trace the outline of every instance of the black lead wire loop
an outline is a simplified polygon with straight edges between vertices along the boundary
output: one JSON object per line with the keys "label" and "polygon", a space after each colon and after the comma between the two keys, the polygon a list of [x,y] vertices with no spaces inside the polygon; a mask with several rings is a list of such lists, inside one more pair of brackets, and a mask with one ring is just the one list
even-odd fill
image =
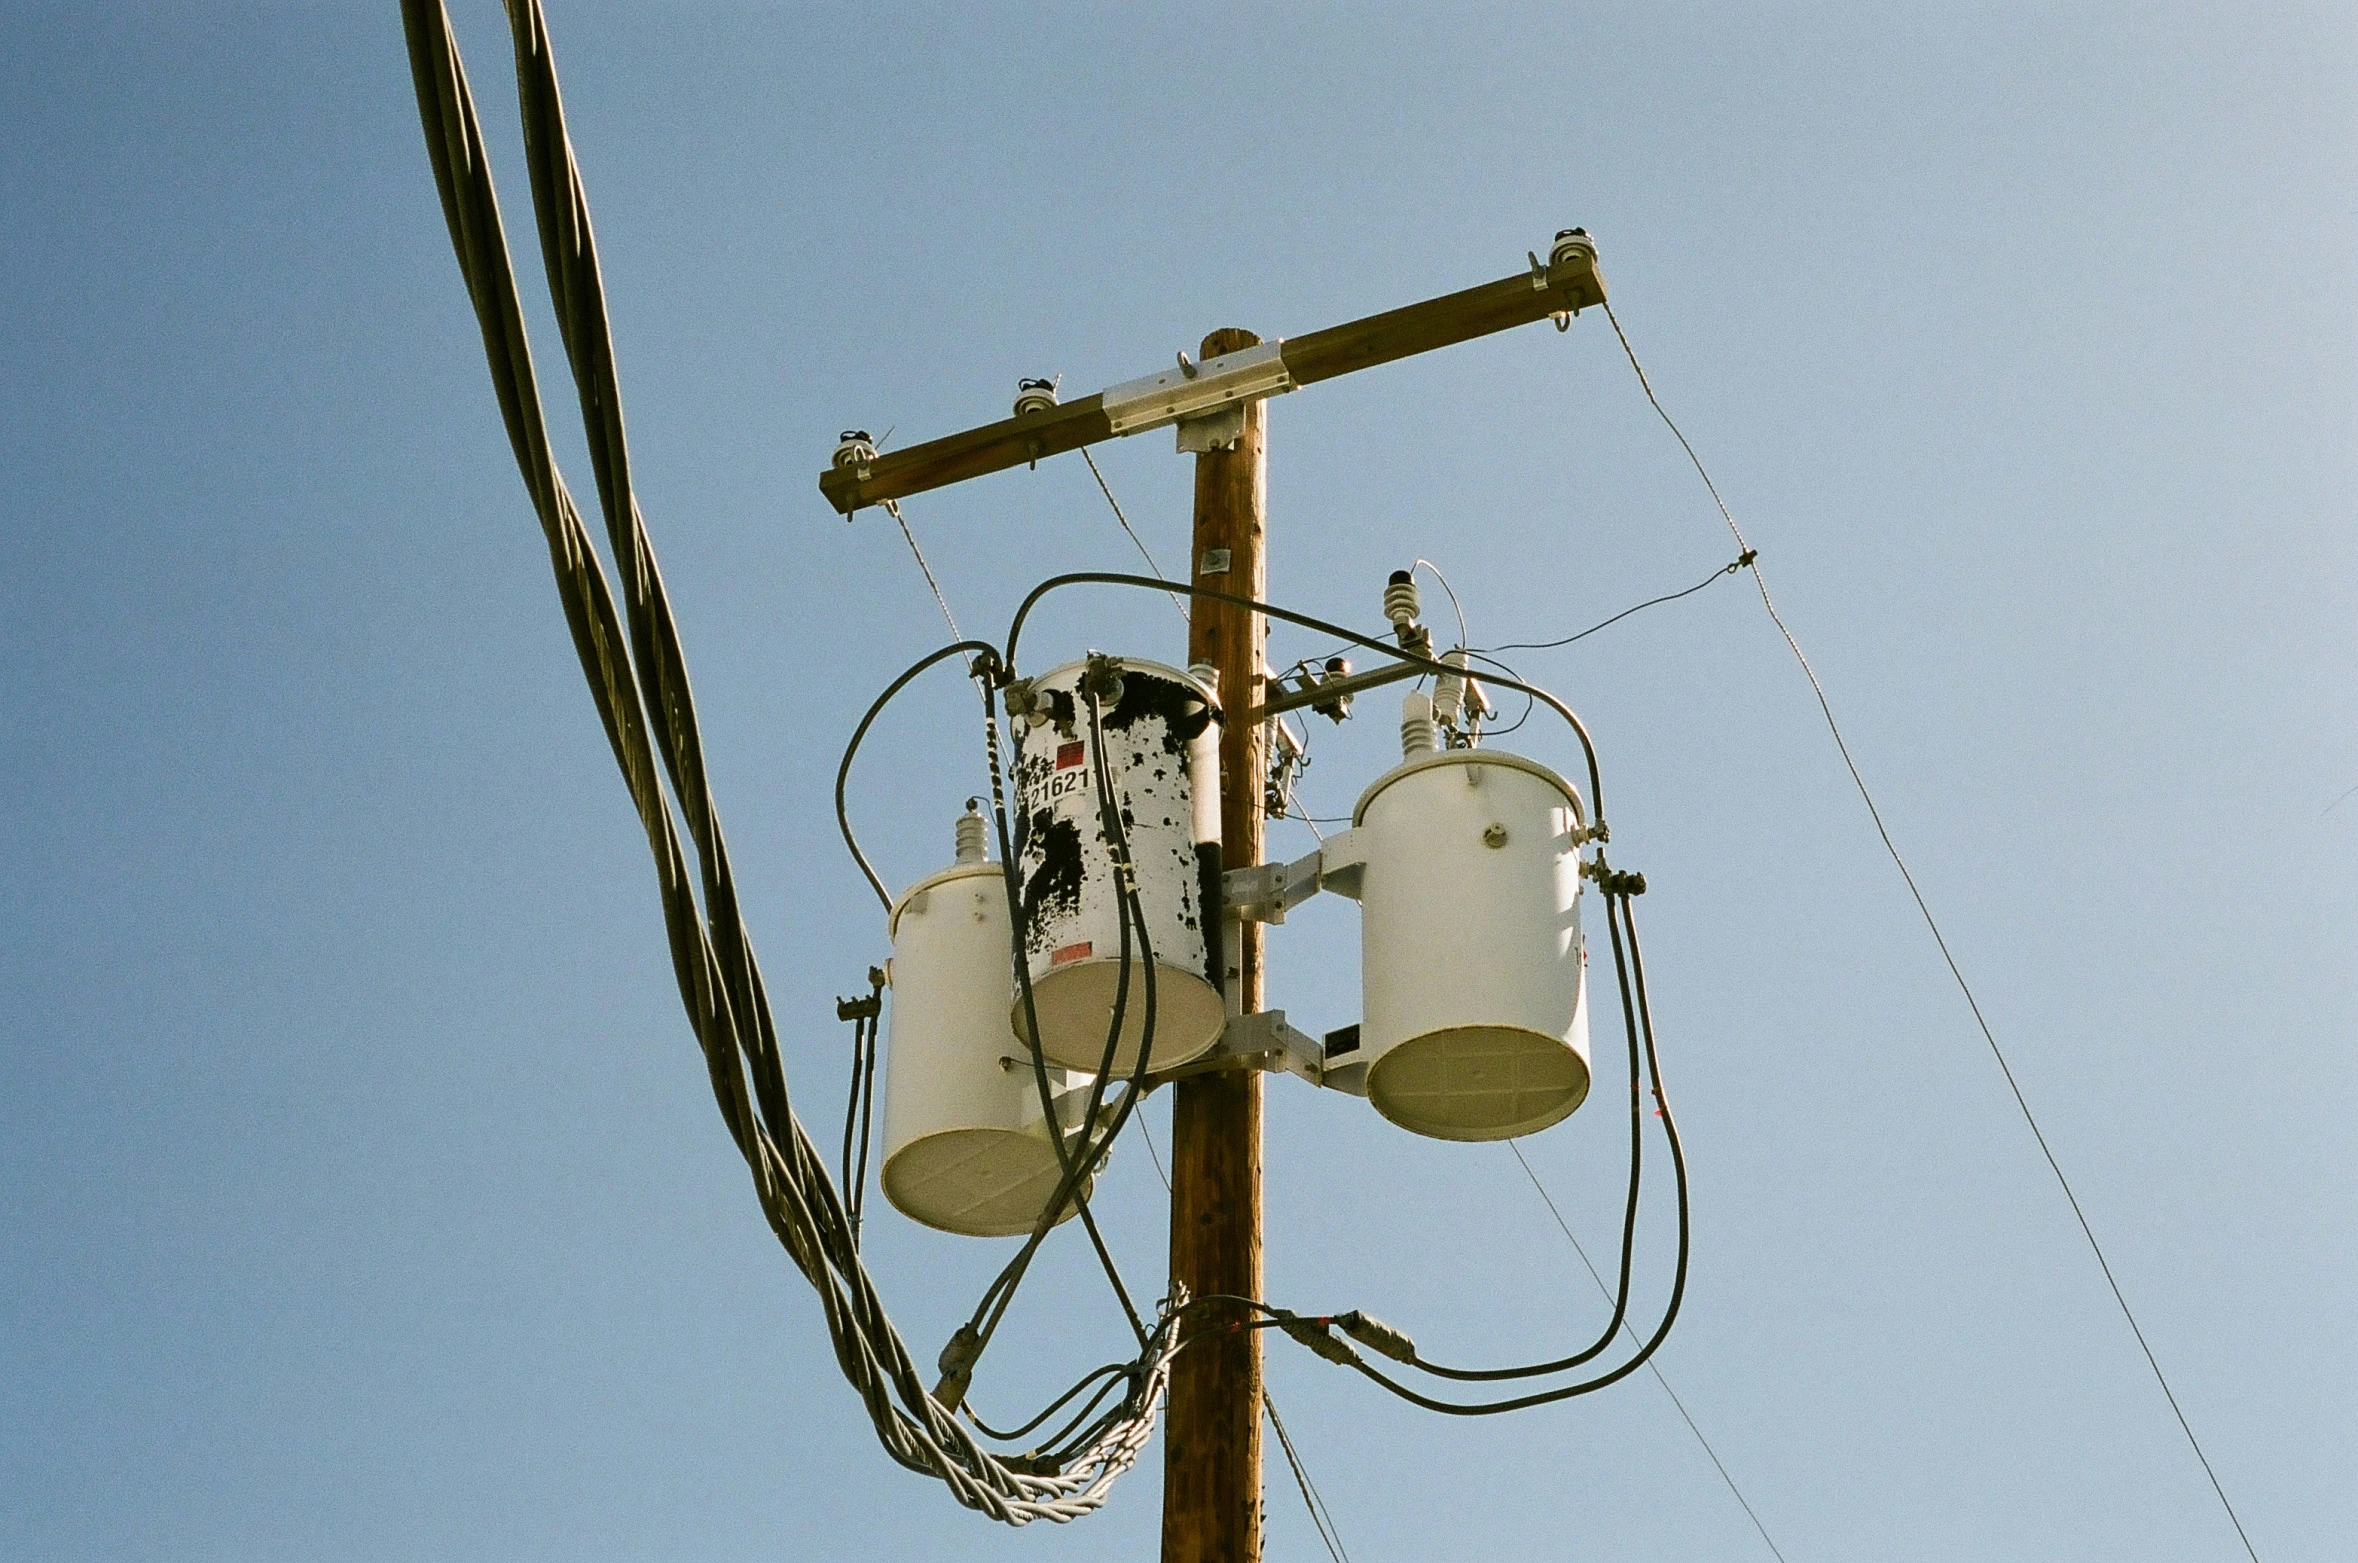
{"label": "black lead wire loop", "polygon": [[[889,913],[892,903],[891,895],[858,844],[847,814],[846,786],[851,765],[869,729],[887,705],[915,678],[940,662],[965,652],[977,653],[979,662],[969,671],[982,682],[998,664],[998,649],[984,641],[960,640],[936,649],[910,666],[877,696],[856,726],[839,765],[834,789],[835,809],[840,832],[853,859]],[[979,659],[989,658],[987,666]]]}
{"label": "black lead wire loop", "polygon": [[[1110,584],[1165,591],[1184,591],[1194,597],[1240,607],[1369,649],[1433,674],[1460,674],[1464,670],[1342,626],[1251,598],[1200,586],[1122,573],[1089,571],[1063,573],[1039,583],[1023,600],[1010,625],[1004,659],[1010,670],[1016,665],[1016,648],[1023,626],[1034,606],[1050,592],[1078,584]],[[1568,724],[1581,743],[1588,774],[1594,825],[1602,822],[1605,815],[1599,762],[1593,741],[1577,714],[1561,700],[1545,690],[1514,678],[1486,679],[1491,686],[1523,692],[1546,705]]]}
{"label": "black lead wire loop", "polygon": [[1604,1373],[1582,1382],[1507,1400],[1470,1404],[1442,1401],[1424,1395],[1395,1380],[1354,1354],[1349,1365],[1406,1401],[1439,1413],[1460,1416],[1499,1414],[1587,1395],[1622,1380],[1650,1360],[1672,1329],[1682,1305],[1688,1274],[1691,1243],[1691,1216],[1687,1167],[1667,1098],[1661,1086],[1654,1034],[1645,996],[1634,918],[1626,897],[1613,896],[1607,913],[1618,966],[1621,961],[1625,923],[1649,1085],[1655,1097],[1673,1167],[1678,1213],[1678,1247],[1671,1292],[1658,1325],[1634,1356]]}

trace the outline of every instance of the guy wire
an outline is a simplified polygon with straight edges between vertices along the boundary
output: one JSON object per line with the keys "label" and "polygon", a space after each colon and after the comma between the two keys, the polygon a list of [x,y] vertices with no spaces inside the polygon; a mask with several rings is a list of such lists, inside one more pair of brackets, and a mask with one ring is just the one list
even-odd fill
{"label": "guy wire", "polygon": [[1887,828],[1840,729],[1820,679],[1772,601],[1755,554],[1694,448],[1656,396],[1627,336],[1608,302],[1604,310],[1650,405],[1686,453],[1749,565],[1766,611],[1804,673],[1850,777],[1867,808],[1882,845],[1898,869],[2011,1092],[2020,1113],[2063,1193],[2115,1300],[2187,1440],[2252,1562],[2259,1563],[2258,1554],[2193,1430],[2104,1253],[2085,1212],[2039,1124],[2014,1073],[1925,898]]}
{"label": "guy wire", "polygon": [[[1647,1367],[1703,1449],[1719,1475],[1779,1563],[1785,1563],[1784,1555],[1685,1405],[1668,1382],[1656,1361],[1648,1360]],[[1553,1199],[1522,1152],[1517,1140],[1508,1140],[1509,1147],[1583,1265],[1606,1298],[1611,1301],[1613,1293],[1570,1228]],[[1635,1344],[1635,1331],[1624,1322],[1624,1330]]]}

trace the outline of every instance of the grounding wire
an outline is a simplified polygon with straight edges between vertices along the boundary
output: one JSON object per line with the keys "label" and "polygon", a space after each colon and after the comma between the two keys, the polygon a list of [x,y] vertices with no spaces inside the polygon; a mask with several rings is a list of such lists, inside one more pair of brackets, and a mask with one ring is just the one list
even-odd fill
{"label": "grounding wire", "polygon": [[[1527,723],[1536,708],[1536,700],[1526,694],[1526,708],[1513,723],[1487,730],[1483,736],[1494,739],[1516,731]],[[1523,677],[1517,669],[1493,656],[1481,651],[1467,651],[1469,659],[1480,662],[1506,673],[1509,677],[1520,681]]]}
{"label": "grounding wire", "polygon": [[[1779,1563],[1785,1563],[1783,1554],[1704,1433],[1664,1375],[1658,1362],[1648,1361],[1648,1369],[1715,1468],[1719,1476]],[[1517,1140],[1508,1140],[1509,1147],[1582,1264],[1603,1295],[1610,1299],[1613,1293],[1564,1218],[1551,1195],[1521,1151]],[[1627,1331],[1633,1344],[1637,1340],[1634,1331]]]}
{"label": "grounding wire", "polygon": [[[1127,518],[1088,448],[1082,445],[1079,450],[1122,529],[1137,548],[1152,574],[1167,581],[1168,577]],[[1174,590],[1166,593],[1184,622],[1189,622],[1188,613],[1180,595]]]}
{"label": "grounding wire", "polygon": [[1411,571],[1421,568],[1431,573],[1440,585],[1451,604],[1460,630],[1458,645],[1461,650],[1470,647],[1470,636],[1465,615],[1456,593],[1445,575],[1438,566],[1426,559],[1420,557],[1412,562]]}
{"label": "grounding wire", "polygon": [[[881,1444],[896,1463],[941,1478],[958,1502],[1008,1524],[1072,1520],[1101,1506],[1116,1479],[1137,1461],[1159,1412],[1176,1339],[1168,1301],[1132,1392],[1095,1441],[1049,1473],[990,1455],[925,1388],[849,1237],[847,1213],[823,1160],[789,1106],[773,1014],[746,931],[702,756],[691,691],[667,597],[628,480],[617,377],[585,197],[565,129],[544,19],[534,0],[509,0],[525,145],[553,299],[577,387],[627,613],[622,611],[552,454],[479,119],[445,9],[437,0],[405,0],[402,19],[428,156],[511,446],[544,536],[578,660],[653,855],[675,976],[724,1124],[745,1160],[766,1221],[817,1295],[839,1366],[864,1403]],[[683,822],[696,850],[693,870],[678,838]]]}
{"label": "grounding wire", "polygon": [[1662,405],[1609,303],[1604,310],[1650,406],[1679,443],[1747,560],[1766,612],[1804,673],[1843,762],[1868,811],[1878,837],[1899,872],[2008,1087],[2020,1113],[2068,1203],[2083,1236],[2170,1409],[2249,1557],[2259,1563],[2257,1551],[2190,1423],[2112,1269],[2086,1213],[2061,1166],[1936,919],[1890,833],[1842,733],[1820,679],[1772,600],[1755,556],[1723,497],[1689,441]]}

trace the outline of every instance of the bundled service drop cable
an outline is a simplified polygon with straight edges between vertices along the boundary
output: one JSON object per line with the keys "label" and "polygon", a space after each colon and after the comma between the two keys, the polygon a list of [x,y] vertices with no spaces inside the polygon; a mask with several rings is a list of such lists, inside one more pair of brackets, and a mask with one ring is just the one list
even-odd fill
{"label": "bundled service drop cable", "polygon": [[[551,452],[478,116],[442,0],[404,0],[403,17],[425,138],[454,248],[476,313],[510,442],[542,528],[578,658],[653,854],[676,979],[721,1111],[774,1233],[818,1294],[840,1368],[861,1398],[884,1448],[900,1464],[943,1480],[959,1503],[1009,1524],[1072,1519],[1102,1506],[1114,1481],[1134,1464],[1153,1430],[1177,1339],[1175,1309],[1164,1305],[1126,1378],[1128,1394],[1085,1446],[1051,1461],[1000,1457],[981,1447],[954,1409],[930,1395],[858,1255],[854,1226],[821,1154],[791,1110],[771,1010],[738,904],[730,863],[704,769],[691,691],[671,611],[630,483],[617,376],[587,204],[565,127],[545,23],[537,0],[508,0],[526,149],[548,281],[579,395],[607,538],[623,580],[626,621]],[[697,856],[693,880],[663,788],[666,779]]]}

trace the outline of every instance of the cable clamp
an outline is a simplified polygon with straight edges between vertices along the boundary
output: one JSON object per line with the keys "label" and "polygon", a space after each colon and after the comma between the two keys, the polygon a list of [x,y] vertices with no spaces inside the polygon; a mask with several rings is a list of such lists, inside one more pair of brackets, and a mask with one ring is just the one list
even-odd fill
{"label": "cable clamp", "polygon": [[837,1019],[845,1021],[871,1020],[879,1016],[881,1009],[881,993],[886,981],[884,969],[871,966],[869,976],[874,990],[866,997],[854,999],[837,998],[836,1003]]}
{"label": "cable clamp", "polygon": [[1644,894],[1647,888],[1645,876],[1640,872],[1614,870],[1601,857],[1583,863],[1580,870],[1581,875],[1596,884],[1601,893],[1610,896],[1634,897]]}

